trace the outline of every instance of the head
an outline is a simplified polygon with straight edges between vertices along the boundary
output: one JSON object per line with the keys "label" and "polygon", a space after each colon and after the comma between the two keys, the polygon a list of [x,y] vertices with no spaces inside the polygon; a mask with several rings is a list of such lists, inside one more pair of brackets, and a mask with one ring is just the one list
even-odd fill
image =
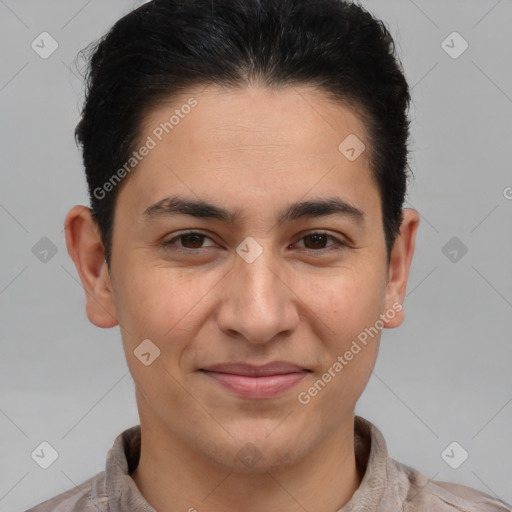
{"label": "head", "polygon": [[[236,453],[249,441],[263,450],[266,468],[290,462],[331,436],[353,413],[356,402],[367,383],[376,358],[382,327],[396,327],[403,321],[402,307],[418,221],[417,213],[403,208],[406,189],[409,91],[386,26],[355,3],[331,0],[155,0],[124,16],[90,51],[86,98],[76,136],[82,148],[91,204],[90,208],[74,207],[66,218],[68,248],[87,292],[87,315],[98,327],[120,326],[128,365],[134,378],[141,421],[158,423],[161,429],[219,463],[232,468]],[[239,396],[215,382],[203,371],[212,365],[244,361],[257,365],[276,360],[292,362],[307,370],[300,383],[271,399],[251,399]],[[149,365],[141,363],[139,347],[148,338],[143,350],[151,353]],[[294,417],[275,430],[287,410]]]}

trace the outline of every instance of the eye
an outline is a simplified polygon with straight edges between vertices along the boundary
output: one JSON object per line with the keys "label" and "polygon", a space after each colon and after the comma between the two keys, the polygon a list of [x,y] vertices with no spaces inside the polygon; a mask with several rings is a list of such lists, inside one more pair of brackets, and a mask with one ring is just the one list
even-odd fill
{"label": "eye", "polygon": [[[203,233],[195,231],[190,231],[178,235],[169,240],[163,242],[164,248],[176,250],[189,251],[199,250],[208,247],[203,245],[205,240],[209,240],[213,243],[209,246],[216,246],[212,239]],[[313,232],[301,237],[300,242],[305,242],[304,247],[306,251],[317,253],[321,251],[326,251],[339,250],[347,246],[347,244],[333,236],[323,232]],[[335,241],[330,245],[325,246],[329,239]]]}
{"label": "eye", "polygon": [[[300,241],[306,241],[305,246],[306,250],[313,252],[318,252],[322,250],[328,250],[328,251],[341,249],[347,246],[347,244],[333,236],[323,232],[314,232],[306,235],[301,238]],[[325,245],[328,239],[334,240],[334,243],[326,247]]]}
{"label": "eye", "polygon": [[[182,233],[176,236],[169,240],[163,242],[163,245],[165,248],[181,250],[188,250],[201,249],[204,247],[202,245],[205,239],[211,240],[209,237],[202,233],[193,231],[189,231],[191,232]],[[181,241],[181,245],[176,244],[177,241]]]}

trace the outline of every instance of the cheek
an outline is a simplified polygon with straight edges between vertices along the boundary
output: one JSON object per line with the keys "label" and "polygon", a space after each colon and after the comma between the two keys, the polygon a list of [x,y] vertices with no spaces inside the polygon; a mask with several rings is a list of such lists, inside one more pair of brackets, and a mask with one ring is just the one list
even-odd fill
{"label": "cheek", "polygon": [[134,261],[131,265],[128,261],[121,278],[115,289],[115,300],[120,322],[124,322],[130,331],[136,330],[158,329],[161,323],[171,326],[173,318],[183,316],[186,306],[188,289],[182,285],[183,279],[174,269],[167,269]]}
{"label": "cheek", "polygon": [[370,268],[366,270],[341,269],[338,275],[332,275],[328,278],[316,279],[301,279],[302,283],[298,294],[310,310],[321,318],[330,329],[333,336],[345,341],[349,336],[356,336],[361,330],[374,324],[382,310],[385,298],[385,283],[383,271]]}
{"label": "cheek", "polygon": [[194,335],[195,329],[199,326],[211,293],[220,277],[214,272],[205,273],[201,278],[192,276],[191,271],[140,264],[139,271],[128,272],[115,290],[116,302],[119,323],[123,328],[123,339],[127,348],[132,350],[143,340],[149,337],[164,352],[180,353]]}
{"label": "cheek", "polygon": [[[379,269],[369,269],[365,272],[348,272],[323,283],[318,282],[307,291],[307,283],[304,283],[304,292],[308,298],[307,305],[321,320],[325,328],[317,334],[322,341],[325,351],[322,361],[323,382],[329,390],[323,391],[325,401],[334,403],[341,399],[350,401],[357,400],[367,383],[376,360],[382,328],[380,317],[385,297],[385,282]],[[323,384],[319,383],[320,389]]]}
{"label": "cheek", "polygon": [[[189,277],[182,276],[175,270],[147,266],[144,270],[126,273],[122,284],[116,288],[116,306],[122,331],[123,346],[128,366],[139,391],[148,403],[169,402],[177,404],[185,410],[187,406],[187,398],[180,383],[179,373],[176,369],[181,355],[191,337],[184,335],[184,330],[193,319],[194,305],[203,294],[197,287],[192,289]],[[148,352],[150,356],[144,357]]]}
{"label": "cheek", "polygon": [[316,302],[316,307],[323,324],[329,327],[320,334],[323,354],[321,361],[321,366],[311,383],[309,389],[301,389],[309,396],[312,408],[312,417],[316,414],[321,415],[330,410],[329,417],[323,419],[331,426],[335,426],[340,414],[354,407],[365,388],[369,380],[377,358],[381,332],[378,322],[384,295],[378,290],[369,291],[357,286],[347,286],[343,289],[324,294],[327,298],[322,302]]}

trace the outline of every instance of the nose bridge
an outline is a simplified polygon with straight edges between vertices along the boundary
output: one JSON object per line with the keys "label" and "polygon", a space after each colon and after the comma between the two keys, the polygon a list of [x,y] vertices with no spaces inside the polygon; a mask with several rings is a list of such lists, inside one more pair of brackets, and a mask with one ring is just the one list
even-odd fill
{"label": "nose bridge", "polygon": [[269,341],[281,332],[292,330],[297,324],[299,317],[293,298],[293,294],[279,277],[280,271],[278,258],[274,257],[270,247],[264,247],[254,240],[246,240],[237,248],[238,256],[233,268],[229,275],[228,285],[223,295],[218,318],[219,327],[224,331],[235,331],[239,333],[252,343],[262,343]]}
{"label": "nose bridge", "polygon": [[[239,262],[236,270],[236,274],[242,289],[240,298],[244,298],[246,303],[256,310],[265,310],[266,315],[276,315],[279,304],[283,304],[282,298],[280,299],[282,283],[278,278],[279,271],[277,267],[276,260],[270,253],[270,248],[251,262],[243,261]],[[247,293],[242,292],[244,288]],[[271,270],[273,266],[275,270]]]}

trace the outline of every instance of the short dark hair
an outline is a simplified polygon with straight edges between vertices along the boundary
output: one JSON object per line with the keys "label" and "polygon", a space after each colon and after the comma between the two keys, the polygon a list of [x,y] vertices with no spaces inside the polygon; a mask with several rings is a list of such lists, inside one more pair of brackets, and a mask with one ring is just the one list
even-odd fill
{"label": "short dark hair", "polygon": [[99,228],[109,271],[115,204],[120,185],[101,197],[97,192],[131,157],[145,116],[162,101],[168,101],[189,88],[208,84],[243,87],[255,82],[274,88],[299,85],[314,86],[336,101],[351,107],[365,125],[370,142],[369,155],[370,168],[378,187],[382,204],[383,226],[388,257],[400,228],[407,181],[409,121],[407,114],[410,99],[409,90],[393,40],[384,23],[356,3],[345,0],[152,0],[121,18],[103,37],[80,52],[87,60],[85,100],[75,132],[76,141],[81,145],[93,217]]}

